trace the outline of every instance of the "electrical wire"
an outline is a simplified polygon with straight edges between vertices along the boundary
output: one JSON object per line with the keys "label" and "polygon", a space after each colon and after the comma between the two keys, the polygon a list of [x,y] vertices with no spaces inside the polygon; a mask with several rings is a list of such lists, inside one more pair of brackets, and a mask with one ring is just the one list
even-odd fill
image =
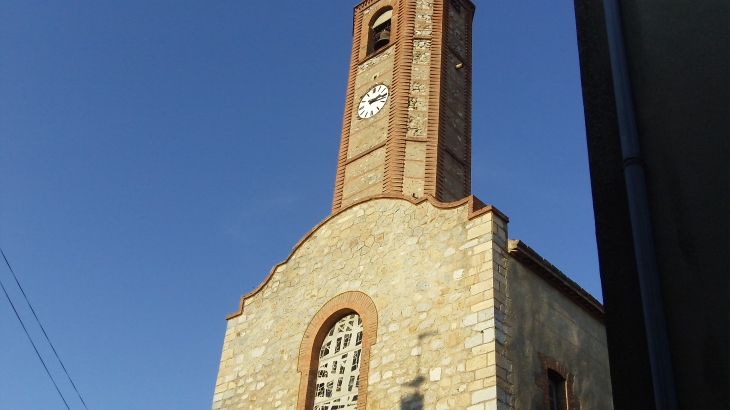
{"label": "electrical wire", "polygon": [[[89,410],[83,399],[80,393],[72,380],[70,375],[61,360],[57,352],[39,319],[22,287],[19,282],[17,277],[14,272],[6,256],[0,247],[0,253],[3,257],[9,269],[10,270],[17,285],[24,297],[28,305],[44,335],[62,368],[83,405],[86,410]],[[8,297],[8,301],[10,299],[6,292],[5,292]],[[16,310],[16,317],[18,314]],[[27,330],[25,334],[28,334]],[[19,320],[21,318],[18,316]],[[39,352],[36,350],[37,354]],[[30,335],[27,336],[30,338]],[[13,308],[15,310],[14,305]],[[44,365],[45,368],[45,362]],[[55,380],[54,383],[55,386]]]}
{"label": "electrical wire", "polygon": [[53,384],[68,410],[70,409],[63,395],[59,389],[57,384],[50,372],[31,337],[17,311],[4,286],[0,280],[0,286],[5,294],[13,309],[23,328],[35,351],[48,375],[50,377]]}

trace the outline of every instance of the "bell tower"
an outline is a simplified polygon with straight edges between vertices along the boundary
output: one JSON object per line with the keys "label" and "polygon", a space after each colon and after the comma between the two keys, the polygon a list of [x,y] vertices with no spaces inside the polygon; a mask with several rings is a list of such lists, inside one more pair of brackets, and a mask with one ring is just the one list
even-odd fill
{"label": "bell tower", "polygon": [[333,204],[333,212],[366,197],[382,194],[393,194],[419,197],[430,195],[443,202],[455,201],[470,195],[471,151],[471,128],[472,22],[476,6],[469,0],[364,0],[354,8],[353,44]]}

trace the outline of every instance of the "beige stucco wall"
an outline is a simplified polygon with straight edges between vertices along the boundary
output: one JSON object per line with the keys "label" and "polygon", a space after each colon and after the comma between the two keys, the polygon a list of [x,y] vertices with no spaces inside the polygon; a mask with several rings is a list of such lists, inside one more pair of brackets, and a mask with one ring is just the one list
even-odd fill
{"label": "beige stucco wall", "polygon": [[510,257],[508,264],[509,273],[507,335],[505,348],[513,366],[513,385],[515,409],[535,409],[542,405],[542,390],[535,384],[535,374],[540,368],[538,352],[553,358],[570,371],[575,377],[573,387],[575,395],[580,399],[582,409],[613,410],[605,329],[604,325],[519,261]]}

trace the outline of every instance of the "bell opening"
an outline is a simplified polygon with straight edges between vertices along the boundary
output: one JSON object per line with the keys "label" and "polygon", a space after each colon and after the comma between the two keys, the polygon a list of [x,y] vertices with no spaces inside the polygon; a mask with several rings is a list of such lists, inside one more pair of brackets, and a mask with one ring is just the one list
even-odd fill
{"label": "bell opening", "polygon": [[381,48],[382,48],[390,43],[390,31],[388,30],[384,30],[377,34],[375,38],[374,51],[376,51]]}
{"label": "bell opening", "polygon": [[391,27],[391,20],[389,19],[372,28],[373,30],[373,46],[372,53],[386,46],[390,43]]}

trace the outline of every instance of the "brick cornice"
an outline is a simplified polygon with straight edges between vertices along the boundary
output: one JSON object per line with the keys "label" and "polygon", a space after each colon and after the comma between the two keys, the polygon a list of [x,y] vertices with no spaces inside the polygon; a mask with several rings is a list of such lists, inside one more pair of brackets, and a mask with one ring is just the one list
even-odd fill
{"label": "brick cornice", "polygon": [[605,325],[604,316],[604,309],[602,304],[576,283],[570,279],[553,265],[538,254],[531,248],[519,240],[508,240],[508,251],[511,256],[528,266],[536,273],[551,285],[584,309],[601,323]]}
{"label": "brick cornice", "polygon": [[352,313],[356,313],[361,317],[363,324],[362,353],[361,352],[357,410],[364,410],[366,405],[368,387],[370,348],[377,340],[378,318],[376,306],[370,297],[363,292],[351,291],[337,295],[322,306],[312,319],[304,334],[300,345],[297,370],[301,373],[297,410],[311,410],[313,404],[318,364],[318,353],[329,329],[341,318]]}
{"label": "brick cornice", "polygon": [[363,1],[355,6],[354,9],[357,12],[361,11],[372,5],[376,3],[381,0],[363,0]]}
{"label": "brick cornice", "polygon": [[438,201],[430,195],[420,198],[414,198],[396,194],[389,194],[385,193],[360,199],[344,208],[338,209],[323,220],[314,227],[299,240],[294,246],[286,260],[274,266],[260,285],[250,292],[241,296],[238,310],[228,315],[225,319],[230,320],[243,314],[246,300],[254,296],[263,289],[273,276],[278,268],[286,264],[294,254],[315,232],[332,219],[345,212],[351,208],[367,202],[382,199],[393,199],[406,201],[412,204],[417,205],[427,202],[436,208],[444,210],[467,206],[468,210],[467,219],[472,219],[488,213],[492,213],[506,222],[509,222],[509,218],[495,207],[491,205],[487,205],[473,195],[467,197],[460,200],[448,203]]}

